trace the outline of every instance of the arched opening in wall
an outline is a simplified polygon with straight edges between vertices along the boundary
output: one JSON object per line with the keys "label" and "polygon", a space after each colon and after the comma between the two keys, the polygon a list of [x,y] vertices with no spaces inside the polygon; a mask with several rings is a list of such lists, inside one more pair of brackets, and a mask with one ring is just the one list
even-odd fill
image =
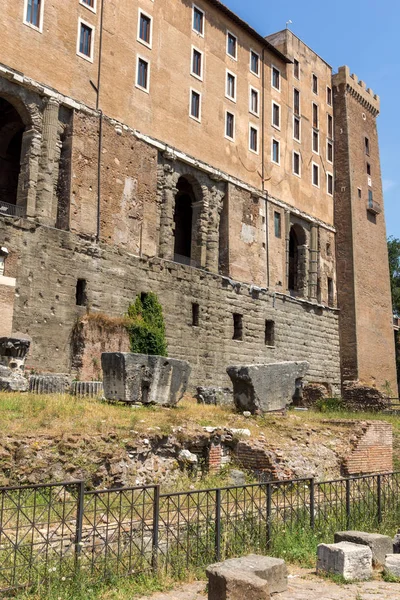
{"label": "arched opening in wall", "polygon": [[184,177],[180,177],[177,184],[178,191],[175,198],[175,204],[174,221],[175,229],[174,233],[175,237],[174,242],[174,261],[185,264],[191,264],[192,254],[193,220],[193,206],[195,202],[195,196],[191,183]]}
{"label": "arched opening in wall", "polygon": [[17,215],[17,207],[18,183],[20,171],[22,143],[22,139],[25,128],[25,126],[19,114],[12,104],[0,96],[0,213],[7,214],[13,216]]}
{"label": "arched opening in wall", "polygon": [[295,224],[290,228],[289,247],[289,267],[288,288],[291,294],[299,296],[304,295],[304,292],[306,284],[306,252],[305,254],[306,236],[304,230],[301,226]]}

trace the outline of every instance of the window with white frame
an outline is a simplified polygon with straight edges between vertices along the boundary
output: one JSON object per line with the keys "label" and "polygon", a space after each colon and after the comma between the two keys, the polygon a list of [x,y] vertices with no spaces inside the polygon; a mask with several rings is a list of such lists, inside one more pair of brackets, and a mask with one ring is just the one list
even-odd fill
{"label": "window with white frame", "polygon": [[314,74],[312,74],[312,89],[313,93],[318,94],[318,77]]}
{"label": "window with white frame", "polygon": [[80,0],[80,4],[81,4],[89,9],[93,12],[96,12],[96,0]]}
{"label": "window with white frame", "polygon": [[193,76],[201,80],[202,80],[203,76],[203,53],[199,50],[196,48],[192,47],[191,73]]}
{"label": "window with white frame", "polygon": [[293,137],[296,141],[300,142],[301,138],[301,125],[300,118],[296,116],[294,116],[293,119]]}
{"label": "window with white frame", "polygon": [[332,106],[332,90],[328,85],[327,87],[327,104],[330,106]]}
{"label": "window with white frame", "polygon": [[327,123],[328,137],[332,139],[333,139],[333,118],[329,113],[327,116]]}
{"label": "window with white frame", "polygon": [[300,153],[293,151],[293,172],[295,175],[300,177],[301,173],[301,166],[300,157]]}
{"label": "window with white frame", "polygon": [[204,27],[205,15],[204,11],[200,9],[200,8],[193,4],[193,14],[192,29],[197,33],[202,36],[204,36]]}
{"label": "window with white frame", "polygon": [[294,112],[296,115],[300,115],[300,91],[295,88],[294,87],[293,100],[293,108]]}
{"label": "window with white frame", "polygon": [[258,153],[258,128],[250,124],[249,129],[249,149],[253,152]]}
{"label": "window with white frame", "polygon": [[312,184],[317,187],[319,187],[319,165],[315,164],[317,163],[312,163]]}
{"label": "window with white frame", "polygon": [[226,51],[228,55],[236,60],[237,58],[237,38],[235,35],[228,31],[227,34],[227,46]]}
{"label": "window with white frame", "polygon": [[234,141],[235,135],[235,115],[232,113],[226,110],[225,136],[229,139]]}
{"label": "window with white frame", "polygon": [[329,163],[333,163],[333,144],[328,139],[327,144],[327,160]]}
{"label": "window with white frame", "polygon": [[226,97],[233,101],[236,101],[236,75],[229,71],[227,71],[226,74]]}
{"label": "window with white frame", "polygon": [[44,0],[25,0],[24,7],[24,23],[32,27],[42,33],[43,25],[43,16]]}
{"label": "window with white frame", "polygon": [[333,177],[332,173],[327,172],[327,194],[333,196]]}
{"label": "window with white frame", "polygon": [[78,25],[77,53],[77,54],[83,58],[93,63],[94,43],[94,27],[79,18]]}
{"label": "window with white frame", "polygon": [[149,92],[150,78],[150,65],[148,61],[138,55],[137,59],[137,63],[136,86],[144,91]]}
{"label": "window with white frame", "polygon": [[314,130],[312,133],[312,149],[314,153],[319,154],[319,132]]}
{"label": "window with white frame", "polygon": [[138,29],[138,41],[151,48],[152,40],[152,17],[143,12],[144,11],[139,10]]}
{"label": "window with white frame", "polygon": [[273,162],[279,165],[280,163],[280,142],[277,140],[273,138],[272,141],[272,145],[271,156],[272,162]]}
{"label": "window with white frame", "polygon": [[202,120],[201,119],[201,94],[195,90],[192,89],[190,95],[190,117],[198,121]]}
{"label": "window with white frame", "polygon": [[250,71],[254,74],[258,76],[260,75],[260,55],[256,52],[252,50],[250,52]]}
{"label": "window with white frame", "polygon": [[259,116],[259,91],[256,89],[250,86],[249,110],[253,115],[258,116]]}
{"label": "window with white frame", "polygon": [[271,84],[274,89],[280,91],[281,89],[281,77],[280,70],[273,66],[272,65],[271,74]]}
{"label": "window with white frame", "polygon": [[280,129],[280,124],[281,120],[280,115],[280,105],[275,102],[272,102],[272,125],[277,128]]}

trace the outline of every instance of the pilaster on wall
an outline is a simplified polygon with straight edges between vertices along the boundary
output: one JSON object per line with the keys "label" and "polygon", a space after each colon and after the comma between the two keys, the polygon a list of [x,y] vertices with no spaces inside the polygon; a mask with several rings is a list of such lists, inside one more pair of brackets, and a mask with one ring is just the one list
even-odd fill
{"label": "pilaster on wall", "polygon": [[50,226],[55,226],[57,215],[57,195],[56,191],[58,176],[58,168],[61,150],[60,135],[61,132],[58,118],[59,112],[59,102],[54,98],[49,98],[44,109],[43,120],[41,157],[39,162],[40,168],[37,187],[37,200],[36,215],[39,221]]}

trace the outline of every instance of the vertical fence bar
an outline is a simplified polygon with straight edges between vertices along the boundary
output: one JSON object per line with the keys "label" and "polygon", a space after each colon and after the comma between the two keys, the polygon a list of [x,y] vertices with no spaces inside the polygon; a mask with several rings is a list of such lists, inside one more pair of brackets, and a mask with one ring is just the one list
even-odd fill
{"label": "vertical fence bar", "polygon": [[221,489],[216,489],[216,498],[215,521],[215,555],[218,563],[221,559]]}
{"label": "vertical fence bar", "polygon": [[351,505],[350,484],[350,479],[348,478],[345,480],[346,484],[346,528],[350,530],[351,509]]}
{"label": "vertical fence bar", "polygon": [[156,573],[158,569],[158,558],[159,536],[159,527],[160,505],[160,485],[156,485],[154,489],[153,508],[153,520],[152,543],[152,570]]}
{"label": "vertical fence bar", "polygon": [[272,502],[272,492],[271,483],[268,483],[266,487],[266,504],[267,502],[266,509],[266,535],[267,539],[266,542],[266,546],[268,550],[271,548],[271,520],[272,516],[271,512]]}
{"label": "vertical fence bar", "polygon": [[377,516],[378,524],[382,524],[382,485],[381,476],[379,473],[377,476]]}
{"label": "vertical fence bar", "polygon": [[78,484],[77,512],[76,528],[75,539],[75,564],[77,569],[79,566],[79,559],[81,554],[82,548],[82,534],[83,528],[84,506],[85,482],[81,480]]}
{"label": "vertical fence bar", "polygon": [[315,527],[315,480],[314,478],[310,478],[310,526],[313,531]]}

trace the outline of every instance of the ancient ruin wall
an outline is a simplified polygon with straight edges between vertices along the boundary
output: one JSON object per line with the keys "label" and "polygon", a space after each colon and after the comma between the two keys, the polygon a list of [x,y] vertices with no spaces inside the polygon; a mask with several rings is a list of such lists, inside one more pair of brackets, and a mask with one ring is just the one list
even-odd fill
{"label": "ancient ruin wall", "polygon": [[[32,348],[27,365],[43,371],[64,372],[71,368],[70,354],[72,330],[78,318],[85,314],[87,307],[76,305],[77,278],[85,278],[88,304],[92,312],[100,311],[110,315],[119,316],[126,312],[128,305],[138,293],[152,291],[157,293],[164,308],[170,356],[188,360],[192,366],[192,385],[230,385],[225,370],[228,365],[285,360],[306,360],[310,362],[309,380],[337,385],[340,381],[338,327],[337,312],[283,296],[256,289],[204,271],[156,258],[144,259],[80,237],[72,233],[10,220],[0,222],[0,237],[6,240],[11,252],[18,256],[17,282],[13,330],[29,333],[33,340]],[[233,313],[243,315],[243,340],[233,340]],[[265,320],[275,321],[275,345],[271,347],[265,343]],[[192,303],[199,304],[199,326],[192,325]]]}

